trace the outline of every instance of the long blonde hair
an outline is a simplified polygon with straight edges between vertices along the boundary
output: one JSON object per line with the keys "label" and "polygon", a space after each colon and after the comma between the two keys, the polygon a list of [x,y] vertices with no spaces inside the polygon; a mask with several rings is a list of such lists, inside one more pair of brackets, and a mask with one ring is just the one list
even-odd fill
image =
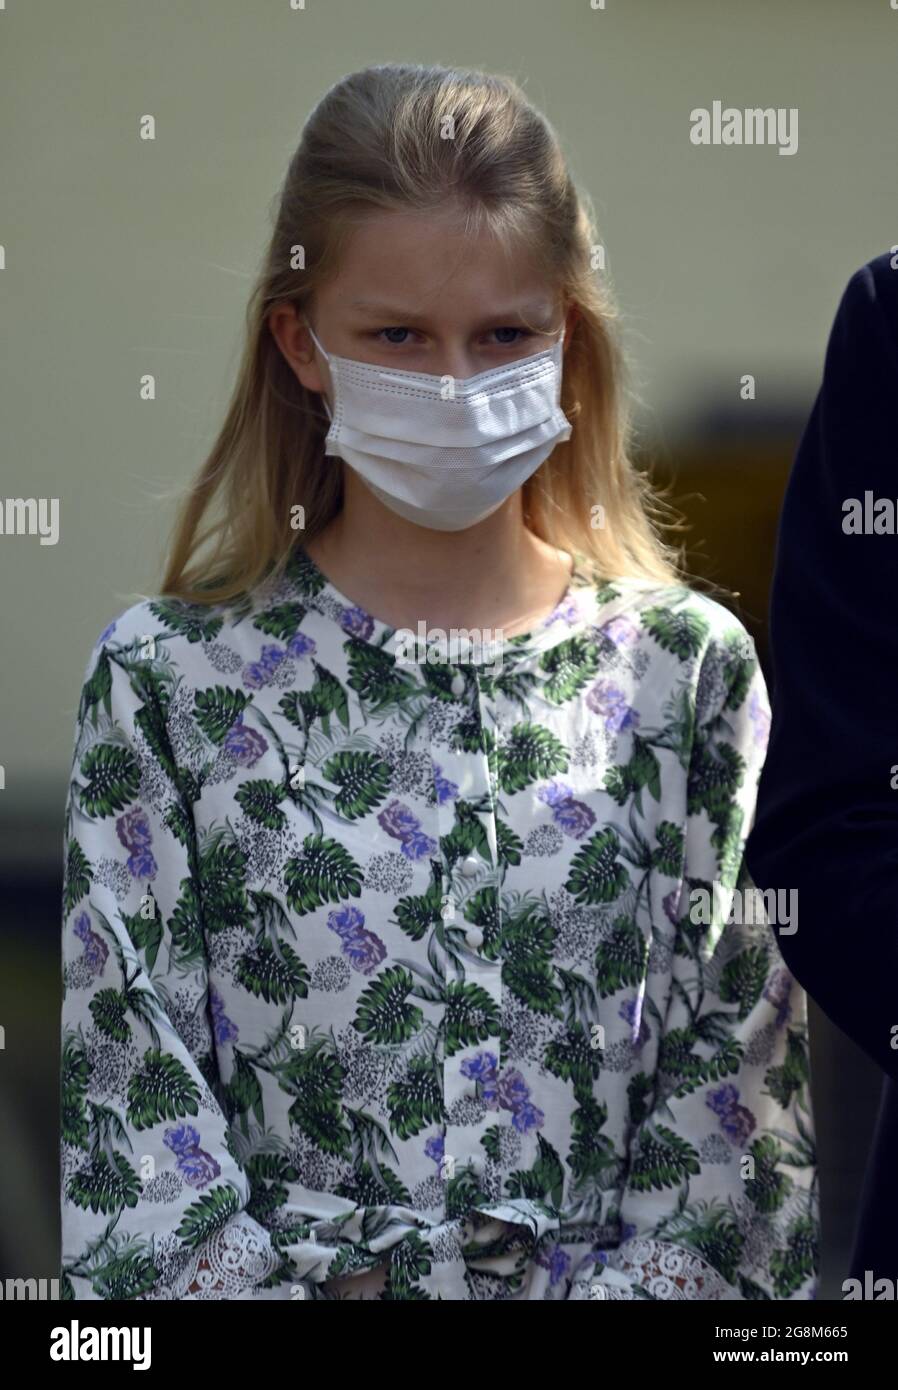
{"label": "long blonde hair", "polygon": [[[160,594],[199,604],[223,603],[283,570],[297,539],[291,507],[302,503],[305,542],[321,531],[342,506],[342,470],[325,458],[323,443],[329,425],[318,394],[301,386],[270,332],[266,317],[277,302],[290,300],[301,314],[316,289],[336,272],[344,240],[368,210],[439,209],[450,198],[463,206],[472,229],[485,225],[505,247],[524,243],[578,314],[565,355],[561,404],[575,428],[522,487],[525,524],[544,541],[571,553],[598,579],[633,574],[667,583],[680,581],[679,554],[659,537],[665,505],[628,455],[630,429],[621,350],[614,336],[615,311],[606,276],[594,266],[600,251],[590,204],[577,193],[554,131],[513,79],[484,72],[405,64],[367,66],[337,82],[311,112],[286,172],[270,244],[248,305],[242,361],[224,422],[210,454],[179,505]],[[211,555],[198,554],[208,541],[215,541]]]}

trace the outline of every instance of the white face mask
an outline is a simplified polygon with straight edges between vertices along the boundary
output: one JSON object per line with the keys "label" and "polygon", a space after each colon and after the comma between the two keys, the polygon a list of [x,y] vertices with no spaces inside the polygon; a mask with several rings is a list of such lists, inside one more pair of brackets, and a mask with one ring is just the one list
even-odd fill
{"label": "white face mask", "polygon": [[563,336],[550,348],[462,380],[364,363],[327,353],[308,324],[312,337],[329,364],[335,400],[333,413],[325,400],[331,422],[324,453],[340,457],[361,476],[376,497],[399,515],[422,526],[449,531],[467,528],[490,515],[535,472],[557,443],[570,438],[572,427],[560,406]]}

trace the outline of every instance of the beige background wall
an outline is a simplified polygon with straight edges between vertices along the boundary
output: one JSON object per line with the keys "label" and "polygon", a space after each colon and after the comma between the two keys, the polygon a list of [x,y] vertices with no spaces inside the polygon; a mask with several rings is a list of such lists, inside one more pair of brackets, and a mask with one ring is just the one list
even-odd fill
{"label": "beige background wall", "polygon": [[[593,197],[638,366],[647,425],[669,444],[691,431],[695,415],[718,390],[735,403],[740,374],[757,373],[759,400],[743,408],[755,413],[781,399],[810,399],[838,294],[854,268],[897,240],[895,138],[898,15],[886,0],[723,0],[607,0],[604,12],[584,0],[310,0],[298,11],[286,0],[8,0],[0,14],[3,271],[0,275],[0,387],[3,495],[59,497],[61,538],[52,548],[25,536],[0,537],[4,678],[2,759],[8,774],[0,818],[60,795],[71,752],[73,706],[90,646],[110,618],[155,584],[171,507],[154,499],[196,470],[220,420],[235,366],[245,298],[267,234],[270,206],[306,114],[332,81],[367,62],[399,59],[480,65],[515,74],[557,127],[579,179]],[[769,147],[697,148],[689,141],[689,112],[716,99],[733,106],[799,107],[799,150],[793,157]],[[157,375],[157,400],[141,402],[137,380],[146,371]],[[137,138],[143,113],[156,117],[155,142]]]}

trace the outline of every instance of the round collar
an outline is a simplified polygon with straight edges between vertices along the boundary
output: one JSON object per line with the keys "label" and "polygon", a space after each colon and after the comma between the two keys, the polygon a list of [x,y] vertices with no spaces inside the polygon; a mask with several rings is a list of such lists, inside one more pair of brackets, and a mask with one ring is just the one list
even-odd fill
{"label": "round collar", "polygon": [[344,595],[319,567],[300,543],[292,549],[284,570],[284,581],[306,609],[311,610],[340,630],[343,640],[351,639],[371,646],[400,666],[413,670],[436,666],[470,668],[501,666],[502,671],[517,668],[534,655],[542,654],[575,637],[586,637],[614,620],[615,616],[632,602],[635,590],[643,592],[658,588],[657,581],[626,575],[598,581],[576,560],[566,590],[552,611],[526,632],[505,638],[487,632],[465,653],[458,639],[420,623],[417,630],[393,627]]}

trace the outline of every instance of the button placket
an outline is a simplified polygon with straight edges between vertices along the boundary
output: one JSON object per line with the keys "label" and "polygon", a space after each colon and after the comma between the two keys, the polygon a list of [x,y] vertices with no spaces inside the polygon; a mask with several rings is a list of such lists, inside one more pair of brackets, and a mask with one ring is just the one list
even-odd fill
{"label": "button placket", "polygon": [[[493,1002],[496,1019],[500,1018],[502,1001],[501,961],[488,959],[479,953],[485,938],[481,926],[464,918],[464,904],[483,887],[498,890],[497,835],[488,754],[479,749],[455,752],[451,760],[434,753],[434,760],[444,765],[444,773],[458,785],[458,799],[483,804],[490,809],[476,812],[484,828],[489,860],[476,850],[466,854],[450,868],[443,855],[444,880],[454,914],[449,924],[458,930],[454,940],[460,959],[447,956],[447,987],[454,983],[479,987]],[[462,1072],[464,1061],[486,1052],[495,1057],[497,1071],[500,1063],[500,1040],[497,1034],[461,1046],[450,1056],[443,1056],[443,1098],[447,1117],[462,1102],[474,1098],[478,1081]],[[444,1145],[447,1179],[466,1167],[479,1179],[484,1170],[484,1154],[479,1139],[496,1120],[489,1109],[477,1125],[456,1123],[447,1118]],[[467,673],[457,670],[450,683],[451,693],[484,719],[483,695],[475,666],[467,668]],[[449,835],[456,826],[456,799],[437,805],[440,838]]]}

